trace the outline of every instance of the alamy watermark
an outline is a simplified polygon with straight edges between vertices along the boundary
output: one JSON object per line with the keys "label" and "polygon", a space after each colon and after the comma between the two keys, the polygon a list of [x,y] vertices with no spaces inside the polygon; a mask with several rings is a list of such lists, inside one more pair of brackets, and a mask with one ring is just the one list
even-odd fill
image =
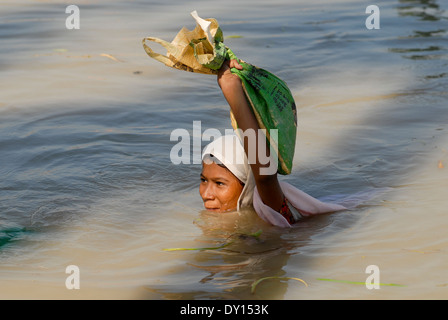
{"label": "alamy watermark", "polygon": [[74,289],[80,289],[80,270],[78,266],[74,265],[69,265],[68,267],[67,265],[65,272],[66,274],[70,274],[66,279],[65,284],[67,289],[71,290]]}
{"label": "alamy watermark", "polygon": [[378,266],[376,265],[369,265],[368,267],[367,265],[365,272],[366,274],[370,274],[367,278],[365,282],[366,288],[370,290],[373,289],[380,289],[380,271]]}
{"label": "alamy watermark", "polygon": [[366,28],[370,30],[375,29],[380,29],[380,10],[378,6],[376,5],[369,5],[368,7],[367,5],[365,12],[367,14],[371,14],[367,18],[365,22],[365,24]]}
{"label": "alamy watermark", "polygon": [[[380,268],[376,265],[368,265],[365,270],[365,273],[370,275],[366,279],[364,283],[368,290],[376,289],[380,289],[381,284],[380,281]],[[74,265],[70,265],[66,267],[65,273],[70,275],[66,279],[65,284],[66,288],[69,290],[77,289],[76,290],[80,289],[80,270],[78,266]]]}
{"label": "alamy watermark", "polygon": [[67,5],[65,12],[69,14],[71,14],[66,18],[66,22],[65,24],[67,29],[80,29],[80,11],[78,6],[74,5],[69,5],[68,7]]}
{"label": "alamy watermark", "polygon": [[[370,14],[365,21],[366,28],[370,30],[375,29],[380,29],[380,8],[376,5],[370,5],[366,7],[365,13]],[[66,23],[65,24],[67,29],[71,30],[72,29],[80,29],[80,8],[76,5],[70,5],[66,7],[65,13],[70,14],[66,19]]]}
{"label": "alamy watermark", "polygon": [[[263,166],[260,169],[260,175],[271,175],[277,172],[278,162],[276,148],[278,144],[278,129],[258,129],[257,131],[253,129],[241,130],[225,129],[224,135],[235,134],[243,141],[247,141],[247,158],[248,164],[256,164],[257,162]],[[214,140],[222,136],[221,131],[215,128],[210,128],[202,132],[201,125],[201,121],[193,121],[193,125],[192,136],[187,129],[178,128],[172,131],[170,137],[170,141],[179,141],[172,148],[170,152],[170,159],[173,164],[202,164],[202,142],[210,142],[212,138]],[[222,153],[226,154],[226,160],[233,162],[235,164],[244,164],[244,159],[236,157],[233,146],[222,145]],[[269,141],[269,154],[267,151],[267,141]]]}

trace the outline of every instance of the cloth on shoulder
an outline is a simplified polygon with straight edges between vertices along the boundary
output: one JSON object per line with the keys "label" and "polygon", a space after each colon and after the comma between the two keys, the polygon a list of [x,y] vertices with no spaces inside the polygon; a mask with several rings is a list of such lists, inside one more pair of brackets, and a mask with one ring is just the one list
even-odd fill
{"label": "cloth on shoulder", "polygon": [[[319,214],[335,212],[348,209],[346,207],[336,203],[327,203],[313,197],[301,190],[286,182],[281,181],[279,182],[283,193],[293,207],[297,209],[302,216],[306,217]],[[256,188],[254,189],[253,205],[254,209],[259,217],[273,225],[281,227],[290,227],[291,225],[281,214],[263,203]]]}

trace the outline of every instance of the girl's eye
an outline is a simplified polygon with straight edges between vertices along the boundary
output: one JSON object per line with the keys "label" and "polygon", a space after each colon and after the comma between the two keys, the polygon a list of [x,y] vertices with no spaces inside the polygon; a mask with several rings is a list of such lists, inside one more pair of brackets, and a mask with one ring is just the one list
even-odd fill
{"label": "girl's eye", "polygon": [[222,182],[217,181],[216,184],[220,186],[224,186],[225,184]]}
{"label": "girl's eye", "polygon": [[205,179],[201,177],[200,180],[202,182],[206,182],[206,180]]}

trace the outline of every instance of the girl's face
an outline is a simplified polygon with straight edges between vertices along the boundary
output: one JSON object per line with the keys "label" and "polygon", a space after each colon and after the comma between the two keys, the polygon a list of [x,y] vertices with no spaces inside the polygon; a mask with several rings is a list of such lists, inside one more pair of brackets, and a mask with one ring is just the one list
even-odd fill
{"label": "girl's face", "polygon": [[221,212],[236,210],[239,197],[243,189],[243,186],[239,180],[226,168],[220,166],[213,162],[210,164],[203,163],[203,167],[201,175],[201,182],[199,188],[199,192],[204,202],[204,208],[210,211]]}

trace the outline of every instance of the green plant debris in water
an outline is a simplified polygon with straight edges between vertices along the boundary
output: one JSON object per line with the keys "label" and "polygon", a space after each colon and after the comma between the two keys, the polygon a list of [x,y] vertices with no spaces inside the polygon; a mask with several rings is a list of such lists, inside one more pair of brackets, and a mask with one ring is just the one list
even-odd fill
{"label": "green plant debris in water", "polygon": [[[323,281],[334,282],[351,284],[364,285],[366,285],[366,282],[362,282],[345,280],[330,279],[322,278],[317,278],[317,280]],[[395,286],[404,287],[405,285],[390,283],[379,283],[377,284],[373,283],[373,285],[388,286]]]}

